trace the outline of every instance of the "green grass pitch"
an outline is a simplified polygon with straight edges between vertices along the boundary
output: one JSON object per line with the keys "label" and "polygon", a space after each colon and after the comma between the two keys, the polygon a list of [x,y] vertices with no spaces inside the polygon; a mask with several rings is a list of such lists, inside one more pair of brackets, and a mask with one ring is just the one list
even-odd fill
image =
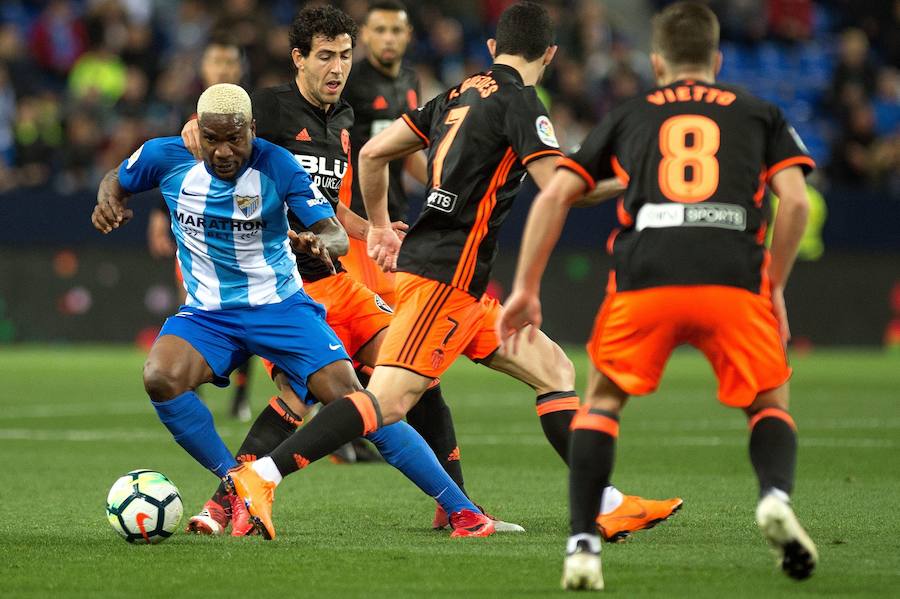
{"label": "green grass pitch", "polygon": [[[542,437],[530,389],[469,362],[456,365],[444,379],[445,394],[454,410],[468,489],[476,500],[501,517],[525,525],[527,534],[457,541],[429,528],[434,505],[394,470],[384,465],[335,466],[324,461],[286,480],[277,493],[275,516],[279,537],[275,540],[194,537],[180,533],[158,546],[129,546],[114,534],[103,515],[108,486],[122,473],[140,467],[161,470],[179,485],[187,517],[201,505],[217,482],[174,444],[150,408],[139,381],[143,355],[125,347],[23,348],[0,350],[0,445],[4,458],[0,489],[0,591],[3,597],[275,597],[561,597],[558,587],[567,522],[566,471]],[[683,496],[686,505],[677,517],[620,545],[605,545],[603,555],[607,594],[622,597],[679,597],[896,596],[900,579],[900,355],[827,350],[794,357],[793,410],[801,434],[795,509],[819,547],[821,561],[815,577],[801,584],[778,572],[752,520],[756,490],[746,451],[747,434],[742,414],[716,404],[712,372],[698,354],[689,350],[673,357],[657,396],[632,401],[623,417],[614,481],[624,491],[652,497]],[[246,427],[226,418],[227,393],[208,387],[206,393],[226,442],[236,447]],[[251,392],[257,409],[272,392],[260,368],[256,368]],[[585,354],[570,352],[583,377]]]}

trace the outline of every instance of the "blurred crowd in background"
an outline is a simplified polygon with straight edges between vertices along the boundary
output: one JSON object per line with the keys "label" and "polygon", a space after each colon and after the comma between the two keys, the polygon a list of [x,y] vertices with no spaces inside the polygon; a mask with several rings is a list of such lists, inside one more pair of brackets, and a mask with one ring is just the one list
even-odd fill
{"label": "blurred crowd in background", "polygon": [[[201,91],[197,65],[207,40],[223,35],[238,42],[243,50],[244,86],[250,89],[276,84],[292,78],[288,24],[303,2],[283,0],[4,0],[0,5],[0,191],[49,186],[61,194],[92,189],[106,172],[148,137],[177,134]],[[781,107],[808,146],[828,182],[862,186],[900,198],[900,0],[710,0],[722,23],[722,49],[726,60],[720,79],[744,86]],[[565,150],[573,149],[609,107],[653,85],[649,59],[649,16],[667,2],[660,0],[547,0],[558,27],[560,51],[543,84],[542,92]],[[406,62],[419,73],[424,100],[491,63],[484,43],[509,0],[448,0],[407,3],[415,32]],[[367,0],[345,0],[336,4],[362,23]]]}

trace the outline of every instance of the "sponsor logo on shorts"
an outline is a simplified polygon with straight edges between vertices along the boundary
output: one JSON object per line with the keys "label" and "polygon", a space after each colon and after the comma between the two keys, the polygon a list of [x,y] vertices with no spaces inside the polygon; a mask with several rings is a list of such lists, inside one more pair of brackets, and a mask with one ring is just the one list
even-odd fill
{"label": "sponsor logo on shorts", "polygon": [[333,351],[337,350],[341,348],[341,345],[339,344],[329,344],[329,349]]}
{"label": "sponsor logo on shorts", "polygon": [[457,205],[458,195],[439,188],[433,188],[428,195],[426,202],[427,207],[447,213],[452,213]]}
{"label": "sponsor logo on shorts", "polygon": [[375,305],[381,310],[389,314],[393,314],[393,310],[379,295],[375,294],[374,299]]}
{"label": "sponsor logo on shorts", "polygon": [[442,349],[435,349],[432,353],[431,360],[431,364],[433,369],[439,369],[442,365],[444,361],[445,355]]}

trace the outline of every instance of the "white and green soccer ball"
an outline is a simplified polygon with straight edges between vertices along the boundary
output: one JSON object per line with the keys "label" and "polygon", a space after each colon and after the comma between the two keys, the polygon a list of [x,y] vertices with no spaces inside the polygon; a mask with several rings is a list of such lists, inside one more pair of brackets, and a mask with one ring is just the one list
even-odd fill
{"label": "white and green soccer ball", "polygon": [[153,544],[158,543],[172,535],[180,523],[183,512],[182,500],[177,488],[166,476],[159,472],[145,469],[138,469],[130,472],[116,480],[109,492],[106,505],[106,514],[111,527],[130,543]]}

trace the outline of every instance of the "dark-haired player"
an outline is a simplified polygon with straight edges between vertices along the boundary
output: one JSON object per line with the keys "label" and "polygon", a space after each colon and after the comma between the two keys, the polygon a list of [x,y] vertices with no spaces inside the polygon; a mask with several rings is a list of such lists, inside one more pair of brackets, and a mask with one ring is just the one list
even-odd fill
{"label": "dark-haired player", "polygon": [[[579,402],[574,390],[574,368],[561,349],[541,332],[522,342],[516,354],[501,350],[498,333],[499,303],[483,295],[497,248],[497,231],[509,210],[526,170],[540,186],[550,180],[561,155],[547,114],[533,87],[556,52],[547,10],[534,3],[520,3],[506,10],[498,23],[497,39],[487,42],[495,63],[490,71],[473,76],[420,108],[409,112],[370,141],[360,153],[360,182],[370,220],[369,247],[382,266],[396,263],[400,240],[391,227],[387,206],[388,162],[427,147],[430,194],[422,214],[404,241],[397,271],[397,307],[367,389],[325,406],[317,417],[265,457],[231,473],[256,516],[271,528],[271,500],[263,489],[298,469],[291,456],[300,455],[309,462],[319,459],[347,440],[399,420],[414,406],[433,378],[439,376],[462,354],[530,385],[537,394],[536,407],[548,440],[565,461],[569,426]],[[680,499],[658,502],[623,496],[611,486],[606,499],[617,502],[608,523],[622,533],[646,527],[668,516],[682,504]],[[488,528],[492,523],[485,518],[478,526]]]}
{"label": "dark-haired player", "polygon": [[[348,193],[349,128],[353,121],[353,109],[339,98],[350,69],[357,28],[351,18],[335,8],[329,6],[303,9],[293,21],[290,33],[293,60],[298,72],[294,81],[256,92],[252,95],[257,135],[290,151],[337,213],[345,229],[360,236],[369,225],[339,202],[339,193]],[[336,255],[331,268],[320,260],[298,252],[294,256],[307,293],[327,309],[326,321],[337,333],[351,358],[364,364],[373,364],[391,317],[390,308],[372,292],[345,273]],[[468,523],[483,516],[441,467],[427,444],[405,423],[384,438],[369,436],[387,460],[438,501],[450,517],[455,537],[470,536]],[[273,360],[267,363],[280,392],[259,415],[237,453],[243,462],[265,454],[292,433],[316,399],[326,403],[335,397],[309,396],[299,392]],[[189,529],[203,534],[221,534],[229,522],[229,514],[221,504],[234,505],[222,486],[201,512],[190,519]],[[232,535],[242,536],[252,530],[248,520],[232,517]],[[191,120],[182,132],[190,149],[196,144],[197,123]],[[338,379],[328,393],[343,386],[359,386],[354,375],[351,380]],[[290,212],[287,217],[293,230],[303,232],[307,228]],[[295,465],[303,465],[303,457],[294,457]]]}
{"label": "dark-haired player", "polygon": [[[350,131],[353,156],[353,164],[357,164],[359,151],[364,144],[406,112],[418,108],[419,82],[415,72],[403,64],[403,57],[412,37],[412,28],[405,6],[397,0],[381,0],[370,3],[361,35],[366,50],[364,59],[355,64],[342,97],[354,108],[355,122]],[[351,247],[343,262],[349,273],[378,294],[390,304],[394,302],[393,273],[385,273],[368,257],[365,239],[351,240]],[[416,178],[425,183],[425,159],[420,151],[404,159],[392,162],[389,168],[388,210],[392,221],[406,221],[409,205],[402,181],[404,166]],[[365,208],[359,186],[358,171],[354,171],[351,210],[365,218]]]}
{"label": "dark-haired player", "polygon": [[[722,60],[718,47],[719,23],[711,10],[702,4],[678,2],[654,17],[652,62],[659,87],[616,107],[590,134],[578,152],[561,162],[559,171],[533,204],[527,223],[513,292],[502,318],[504,332],[541,324],[540,278],[561,231],[569,206],[602,179],[615,175],[628,187],[619,211],[621,228],[610,242],[614,261],[604,302],[587,348],[593,364],[585,402],[572,424],[570,484],[571,529],[562,582],[564,589],[603,589],[599,541],[594,528],[598,499],[612,471],[620,411],[630,396],[654,392],[670,353],[677,345],[692,344],[707,356],[717,376],[719,401],[745,411],[750,426],[750,456],[761,490],[755,519],[789,577],[808,578],[817,563],[816,548],[795,517],[790,504],[797,442],[794,422],[787,410],[789,369],[784,347],[789,335],[783,293],[805,225],[808,208],[804,175],[815,165],[778,108],[736,88],[714,82]],[[770,254],[764,247],[768,213],[764,204],[767,183],[781,198]]]}
{"label": "dark-haired player", "polygon": [[[366,20],[361,29],[361,38],[365,45],[365,58],[354,65],[342,96],[354,109],[355,120],[350,132],[352,155],[351,165],[357,163],[360,148],[372,137],[386,128],[404,113],[417,107],[419,92],[418,78],[413,70],[403,65],[403,59],[413,34],[406,7],[398,0],[379,0],[369,4]],[[461,459],[450,408],[444,400],[440,385],[436,383],[426,391],[418,404],[407,415],[407,419],[423,436],[435,452],[438,459],[457,484],[465,491]],[[351,236],[349,252],[340,261],[352,277],[362,282],[390,305],[394,304],[394,273],[386,273],[368,256],[365,235],[358,238]],[[392,162],[389,167],[388,210],[392,222],[406,221],[409,209],[409,202],[402,182],[404,170],[425,184],[425,154],[417,152],[403,159]],[[358,170],[351,167],[348,172],[352,175],[352,197],[346,193],[341,199],[357,214],[365,218],[365,209],[359,187]],[[449,526],[447,514],[437,505],[432,527],[437,529]],[[365,385],[372,370],[365,367],[367,372],[357,372]],[[498,524],[498,531],[506,530],[505,526]]]}

